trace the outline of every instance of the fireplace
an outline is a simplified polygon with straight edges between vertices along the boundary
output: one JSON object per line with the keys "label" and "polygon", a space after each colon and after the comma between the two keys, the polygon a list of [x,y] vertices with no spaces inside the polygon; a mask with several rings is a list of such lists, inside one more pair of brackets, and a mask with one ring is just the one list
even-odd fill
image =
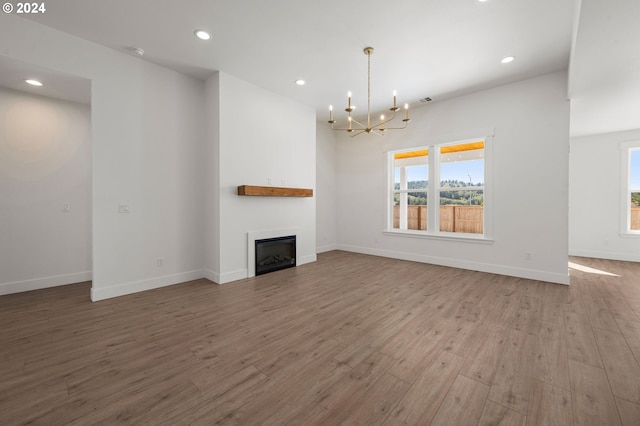
{"label": "fireplace", "polygon": [[296,236],[294,235],[280,237],[255,240],[255,275],[259,275],[279,270],[296,266]]}

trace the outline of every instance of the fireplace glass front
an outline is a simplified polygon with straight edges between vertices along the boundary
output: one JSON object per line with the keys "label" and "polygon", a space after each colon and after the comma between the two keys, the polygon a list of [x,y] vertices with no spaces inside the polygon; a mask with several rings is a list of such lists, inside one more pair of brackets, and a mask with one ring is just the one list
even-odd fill
{"label": "fireplace glass front", "polygon": [[255,275],[259,275],[279,270],[296,266],[296,235],[273,238],[263,239],[255,241]]}

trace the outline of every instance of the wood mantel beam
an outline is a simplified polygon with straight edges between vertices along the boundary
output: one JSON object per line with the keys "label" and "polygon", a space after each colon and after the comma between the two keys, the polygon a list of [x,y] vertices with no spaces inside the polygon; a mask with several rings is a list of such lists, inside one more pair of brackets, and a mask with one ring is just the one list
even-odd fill
{"label": "wood mantel beam", "polygon": [[240,196],[265,196],[288,197],[313,197],[313,189],[303,188],[276,187],[270,186],[260,186],[242,185],[237,187],[237,194]]}

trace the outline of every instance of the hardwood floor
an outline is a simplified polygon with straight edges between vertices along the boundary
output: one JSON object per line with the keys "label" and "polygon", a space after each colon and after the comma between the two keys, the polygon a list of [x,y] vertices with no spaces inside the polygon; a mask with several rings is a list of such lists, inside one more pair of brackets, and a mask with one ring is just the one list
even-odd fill
{"label": "hardwood floor", "polygon": [[84,425],[89,424],[262,424],[577,425],[640,425],[640,263],[573,258],[572,262],[614,275],[572,270],[571,287],[337,251],[319,255],[318,262],[222,286],[201,280],[94,303],[89,302],[89,282],[0,297],[0,424]]}

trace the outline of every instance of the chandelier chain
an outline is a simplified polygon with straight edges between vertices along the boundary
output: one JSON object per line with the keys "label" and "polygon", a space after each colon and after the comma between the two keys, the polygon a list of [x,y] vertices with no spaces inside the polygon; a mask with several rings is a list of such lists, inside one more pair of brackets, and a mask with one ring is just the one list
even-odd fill
{"label": "chandelier chain", "polygon": [[371,75],[370,77],[371,71],[370,73],[371,67],[371,53],[367,53],[368,61],[368,75],[367,79],[368,83],[368,89],[367,94],[368,92],[367,99],[368,97],[367,120],[367,128],[371,128],[370,110],[371,88]]}

